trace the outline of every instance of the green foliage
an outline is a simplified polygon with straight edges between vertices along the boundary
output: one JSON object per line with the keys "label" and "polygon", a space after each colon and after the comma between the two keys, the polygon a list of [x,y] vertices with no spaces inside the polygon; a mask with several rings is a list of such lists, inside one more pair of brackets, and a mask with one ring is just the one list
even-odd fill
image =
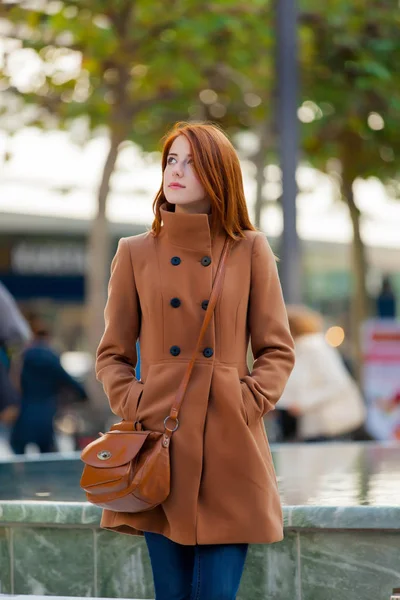
{"label": "green foliage", "polygon": [[400,14],[392,2],[380,2],[329,0],[319,6],[310,0],[303,0],[301,5],[300,34],[301,43],[302,101],[312,101],[320,110],[319,118],[302,125],[302,143],[306,158],[318,168],[324,169],[328,158],[334,157],[341,160],[344,171],[351,177],[375,175],[385,181],[399,172],[400,139],[396,132],[398,124],[400,101],[400,80],[397,65],[400,59]]}
{"label": "green foliage", "polygon": [[[22,1],[0,6],[0,14],[10,25],[9,40],[19,40],[20,47],[32,53],[40,67],[28,85],[15,84],[6,63],[0,71],[4,96],[16,95],[40,108],[32,122],[45,124],[50,114],[56,116],[60,127],[68,128],[69,120],[88,115],[91,130],[103,125],[123,131],[123,138],[135,141],[146,150],[155,150],[164,132],[175,120],[209,117],[232,132],[248,127],[258,130],[266,120],[272,121],[274,110],[273,93],[275,85],[274,56],[275,33],[272,3],[264,0],[245,3],[240,0],[174,0],[170,2],[139,0],[84,0],[44,1],[39,12]],[[310,102],[315,108],[315,118],[301,126],[303,156],[318,168],[325,169],[328,158],[335,157],[346,162],[347,171],[355,176],[375,175],[385,180],[398,172],[399,138],[396,133],[400,102],[400,82],[396,65],[400,63],[399,13],[389,0],[371,4],[365,0],[327,0],[319,5],[313,0],[302,0],[300,7],[299,38],[301,77],[301,102]],[[376,122],[383,118],[384,129],[371,129],[371,112]],[[215,97],[205,101],[200,92],[212,89]],[[74,61],[77,66],[68,72],[65,66]],[[10,61],[15,52],[8,52]]]}
{"label": "green foliage", "polygon": [[[265,105],[261,108],[247,94],[257,95],[262,91],[264,99],[271,88],[271,49],[272,31],[267,15],[271,8],[263,1],[254,1],[250,6],[238,0],[217,0],[206,2],[195,0],[175,0],[167,4],[158,0],[121,0],[110,2],[99,0],[76,1],[72,0],[44,1],[42,10],[32,10],[27,2],[22,1],[1,6],[0,14],[10,25],[9,40],[19,40],[20,48],[35,53],[28,58],[40,65],[37,75],[24,86],[15,83],[6,64],[0,73],[3,88],[8,86],[8,94],[19,95],[26,103],[41,107],[35,122],[45,124],[50,114],[57,117],[60,127],[68,127],[69,120],[84,115],[88,115],[91,130],[104,125],[123,132],[123,138],[135,141],[151,151],[168,126],[175,120],[207,117],[229,128],[249,126],[260,117],[265,118]],[[208,104],[199,99],[200,91],[211,88],[218,96]],[[67,70],[66,65],[75,62],[76,68]]]}

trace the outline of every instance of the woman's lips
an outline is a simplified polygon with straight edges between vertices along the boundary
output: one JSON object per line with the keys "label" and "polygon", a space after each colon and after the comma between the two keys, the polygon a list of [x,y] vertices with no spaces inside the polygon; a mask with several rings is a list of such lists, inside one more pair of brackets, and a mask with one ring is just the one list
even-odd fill
{"label": "woman's lips", "polygon": [[186,187],[182,185],[177,183],[171,183],[168,187],[176,189],[180,189]]}

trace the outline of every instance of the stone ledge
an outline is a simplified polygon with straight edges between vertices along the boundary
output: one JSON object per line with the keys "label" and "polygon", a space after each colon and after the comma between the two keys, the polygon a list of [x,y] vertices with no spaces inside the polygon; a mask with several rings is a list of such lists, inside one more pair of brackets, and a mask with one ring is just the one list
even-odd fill
{"label": "stone ledge", "polygon": [[81,502],[24,501],[16,500],[14,501],[0,501],[0,526],[5,525],[21,523],[26,524],[51,525],[60,526],[67,525],[97,527],[100,525],[101,509],[89,503]]}
{"label": "stone ledge", "polygon": [[[315,506],[305,505],[303,506],[283,506],[284,529],[298,530],[306,529],[361,530],[385,530],[400,531],[400,506]],[[0,501],[0,526],[8,526],[13,524],[82,527],[99,528],[102,509],[86,502],[16,501]]]}
{"label": "stone ledge", "polygon": [[301,506],[287,507],[289,513],[285,522],[285,528],[300,530],[305,529],[323,529],[346,530],[383,530],[400,531],[400,506],[310,506],[306,506]]}

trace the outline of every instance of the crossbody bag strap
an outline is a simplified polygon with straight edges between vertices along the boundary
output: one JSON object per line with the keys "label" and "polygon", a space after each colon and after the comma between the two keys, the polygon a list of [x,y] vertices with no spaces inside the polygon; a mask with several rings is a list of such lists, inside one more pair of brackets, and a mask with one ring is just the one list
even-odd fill
{"label": "crossbody bag strap", "polygon": [[[186,391],[188,386],[195,362],[199,352],[207,329],[212,317],[215,307],[223,286],[223,278],[228,257],[232,244],[232,240],[227,235],[224,245],[215,278],[210,298],[196,346],[183,378],[177,392],[176,398],[169,415],[165,418],[164,423],[165,428],[164,435],[164,445],[169,445],[169,439],[174,431],[179,427],[178,415]],[[167,424],[168,420],[176,421],[173,429],[168,429]]]}

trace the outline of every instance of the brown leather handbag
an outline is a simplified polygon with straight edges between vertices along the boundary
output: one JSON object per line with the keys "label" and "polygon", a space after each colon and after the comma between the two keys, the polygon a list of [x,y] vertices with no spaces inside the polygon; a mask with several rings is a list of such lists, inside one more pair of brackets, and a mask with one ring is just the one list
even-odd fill
{"label": "brown leather handbag", "polygon": [[80,483],[85,492],[88,501],[103,508],[119,512],[135,513],[150,510],[165,501],[170,492],[170,443],[172,435],[179,427],[178,415],[204,335],[209,324],[222,288],[226,262],[232,243],[227,236],[222,253],[209,302],[196,347],[177,392],[176,398],[169,415],[164,419],[164,432],[143,430],[141,423],[123,421],[112,426],[108,432],[100,434],[100,438],[87,445],[82,451],[81,458],[85,464]]}

